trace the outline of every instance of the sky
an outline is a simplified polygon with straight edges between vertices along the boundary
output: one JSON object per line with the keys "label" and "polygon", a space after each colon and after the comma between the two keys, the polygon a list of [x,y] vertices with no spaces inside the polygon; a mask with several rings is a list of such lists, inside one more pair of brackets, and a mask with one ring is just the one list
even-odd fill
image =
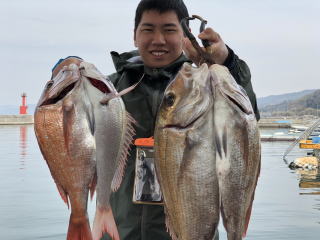
{"label": "sky", "polygon": [[[1,72],[0,81],[0,105],[19,105],[21,101],[21,96],[23,92],[27,93],[27,102],[33,104],[37,103],[46,82],[50,79],[51,69],[59,59],[71,55],[76,55],[94,64],[103,74],[110,74],[115,71],[110,55],[110,51],[124,52],[135,49],[133,41],[134,13],[139,0],[24,0],[0,0],[0,68]],[[262,1],[252,0],[185,0],[190,15],[197,14],[208,20],[208,25],[220,34],[225,43],[229,45],[239,57],[247,62],[251,71],[253,87],[257,97],[262,97],[299,91],[307,89],[319,89],[320,83],[319,71],[320,67],[320,33],[319,29],[320,17],[320,0],[266,0]],[[197,34],[199,26],[192,26],[192,31]]]}

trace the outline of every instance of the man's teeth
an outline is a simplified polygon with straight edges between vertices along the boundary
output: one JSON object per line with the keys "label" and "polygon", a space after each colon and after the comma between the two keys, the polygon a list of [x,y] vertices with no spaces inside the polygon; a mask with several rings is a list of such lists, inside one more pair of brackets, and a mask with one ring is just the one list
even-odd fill
{"label": "man's teeth", "polygon": [[157,56],[161,56],[165,54],[165,52],[152,52],[153,55]]}

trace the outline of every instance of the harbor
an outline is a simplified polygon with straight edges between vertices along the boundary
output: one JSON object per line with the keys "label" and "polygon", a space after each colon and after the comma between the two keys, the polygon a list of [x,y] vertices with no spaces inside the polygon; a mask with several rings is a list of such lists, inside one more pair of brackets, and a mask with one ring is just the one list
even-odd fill
{"label": "harbor", "polygon": [[[0,184],[0,207],[2,215],[0,219],[0,230],[3,239],[17,240],[24,239],[44,239],[48,240],[65,239],[70,211],[61,199],[46,163],[42,156],[37,144],[32,125],[0,125],[0,175],[2,176]],[[320,179],[318,169],[308,170],[291,170],[282,159],[283,153],[291,142],[280,141],[282,142],[262,142],[262,168],[256,192],[255,201],[250,223],[250,228],[246,240],[263,240],[272,239],[293,240],[304,239],[317,240],[320,234],[319,222],[320,207],[319,203]],[[287,161],[292,161],[296,158],[305,155],[308,150],[296,146],[287,157]],[[88,201],[88,214],[91,221],[93,221],[95,210],[95,197],[92,201]],[[227,239],[226,234],[221,222],[219,227],[221,240]],[[278,132],[286,129],[277,129]]]}
{"label": "harbor", "polygon": [[[309,127],[305,126],[310,124],[309,120],[304,126],[300,119],[294,119],[289,121],[281,122],[280,120],[272,119],[261,119],[258,124],[261,134],[261,141],[273,142],[274,141],[294,141],[300,136],[298,135]],[[0,125],[28,125],[34,123],[34,119],[33,115],[29,114],[13,114],[9,115],[0,115]]]}
{"label": "harbor", "polygon": [[26,125],[33,124],[34,122],[33,114],[28,114],[27,95],[26,93],[22,93],[21,96],[21,104],[18,109],[18,106],[17,108],[17,112],[19,109],[19,114],[12,114],[0,115],[0,125]]}
{"label": "harbor", "polygon": [[0,115],[0,125],[24,125],[33,124],[34,122],[33,115],[26,114],[20,115]]}
{"label": "harbor", "polygon": [[[255,197],[254,210],[251,217],[250,228],[247,238],[249,240],[282,239],[288,240],[309,239],[318,239],[320,232],[318,215],[319,211],[320,175],[318,167],[303,167],[292,169],[288,167],[290,162],[300,159],[309,160],[308,155],[314,149],[320,148],[319,129],[316,125],[317,119],[302,118],[298,119],[268,119],[259,120],[259,126],[261,137],[261,152],[262,162],[261,171]],[[3,217],[0,221],[0,231],[4,233],[4,239],[18,240],[22,236],[27,239],[63,239],[67,231],[66,227],[68,223],[69,212],[60,197],[48,168],[37,145],[33,127],[34,120],[33,115],[22,111],[23,114],[0,115],[0,158],[7,161],[0,161],[0,174],[4,177],[0,185],[0,193],[3,197],[0,201],[0,208],[4,211]],[[93,200],[88,202],[88,214],[92,223],[95,211],[95,195]],[[219,227],[220,239],[227,239],[226,233],[221,223]],[[297,143],[284,160],[283,154],[293,143]],[[23,229],[23,233],[17,233],[16,228]],[[303,133],[308,133],[303,139],[299,140]],[[36,223],[38,228],[33,228]]]}

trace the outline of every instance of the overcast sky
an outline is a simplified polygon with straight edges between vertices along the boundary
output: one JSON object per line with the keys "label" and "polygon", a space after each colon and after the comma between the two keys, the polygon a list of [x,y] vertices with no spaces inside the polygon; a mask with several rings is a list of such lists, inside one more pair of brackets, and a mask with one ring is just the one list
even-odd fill
{"label": "overcast sky", "polygon": [[[20,96],[22,92],[26,92],[28,96],[28,103],[36,103],[39,98],[45,84],[50,77],[52,67],[59,58],[71,55],[77,55],[96,65],[101,72],[109,74],[115,71],[109,53],[112,49],[120,52],[133,50],[133,24],[135,9],[139,0],[23,0],[0,0],[0,68],[1,72],[0,105],[21,104]],[[222,37],[227,44],[243,59],[247,62],[251,70],[253,87],[257,97],[286,93],[308,89],[320,88],[320,79],[319,75],[320,63],[320,33],[319,29],[320,17],[320,0],[266,0],[262,1],[252,0],[231,1],[227,0],[184,0],[191,14],[197,14],[207,19],[208,25],[214,28]],[[193,29],[194,33],[199,30]]]}

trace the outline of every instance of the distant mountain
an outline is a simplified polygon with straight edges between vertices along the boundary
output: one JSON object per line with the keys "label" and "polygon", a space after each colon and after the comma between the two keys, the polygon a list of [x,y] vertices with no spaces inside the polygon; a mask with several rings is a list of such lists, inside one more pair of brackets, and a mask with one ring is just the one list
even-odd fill
{"label": "distant mountain", "polygon": [[258,98],[257,101],[259,109],[263,108],[268,105],[274,105],[279,104],[285,101],[289,101],[298,99],[302,97],[312,93],[318,89],[312,89],[310,90],[306,90],[298,92],[284,94],[278,95],[271,95],[266,97]]}
{"label": "distant mountain", "polygon": [[[11,105],[0,105],[0,115],[12,115],[19,114],[19,106]],[[36,104],[28,104],[28,106],[27,113],[29,114],[33,114],[35,109]]]}
{"label": "distant mountain", "polygon": [[[277,113],[288,114],[288,112],[294,112],[302,114],[309,114],[311,111],[311,115],[318,108],[320,116],[320,89],[312,89],[310,90],[306,90],[298,92],[290,93],[279,95],[273,95],[265,97],[259,98],[257,100],[259,109],[262,115],[268,115],[272,112]],[[19,106],[11,105],[0,105],[0,115],[4,115],[19,114]],[[28,104],[28,111],[27,109],[28,114],[33,114],[35,109],[36,104]]]}
{"label": "distant mountain", "polygon": [[262,107],[259,108],[260,112],[264,115],[285,115],[289,116],[298,115],[314,115],[319,116],[320,114],[320,88],[319,90],[315,90],[308,94],[294,100],[286,100],[281,102],[281,103],[269,105]]}

